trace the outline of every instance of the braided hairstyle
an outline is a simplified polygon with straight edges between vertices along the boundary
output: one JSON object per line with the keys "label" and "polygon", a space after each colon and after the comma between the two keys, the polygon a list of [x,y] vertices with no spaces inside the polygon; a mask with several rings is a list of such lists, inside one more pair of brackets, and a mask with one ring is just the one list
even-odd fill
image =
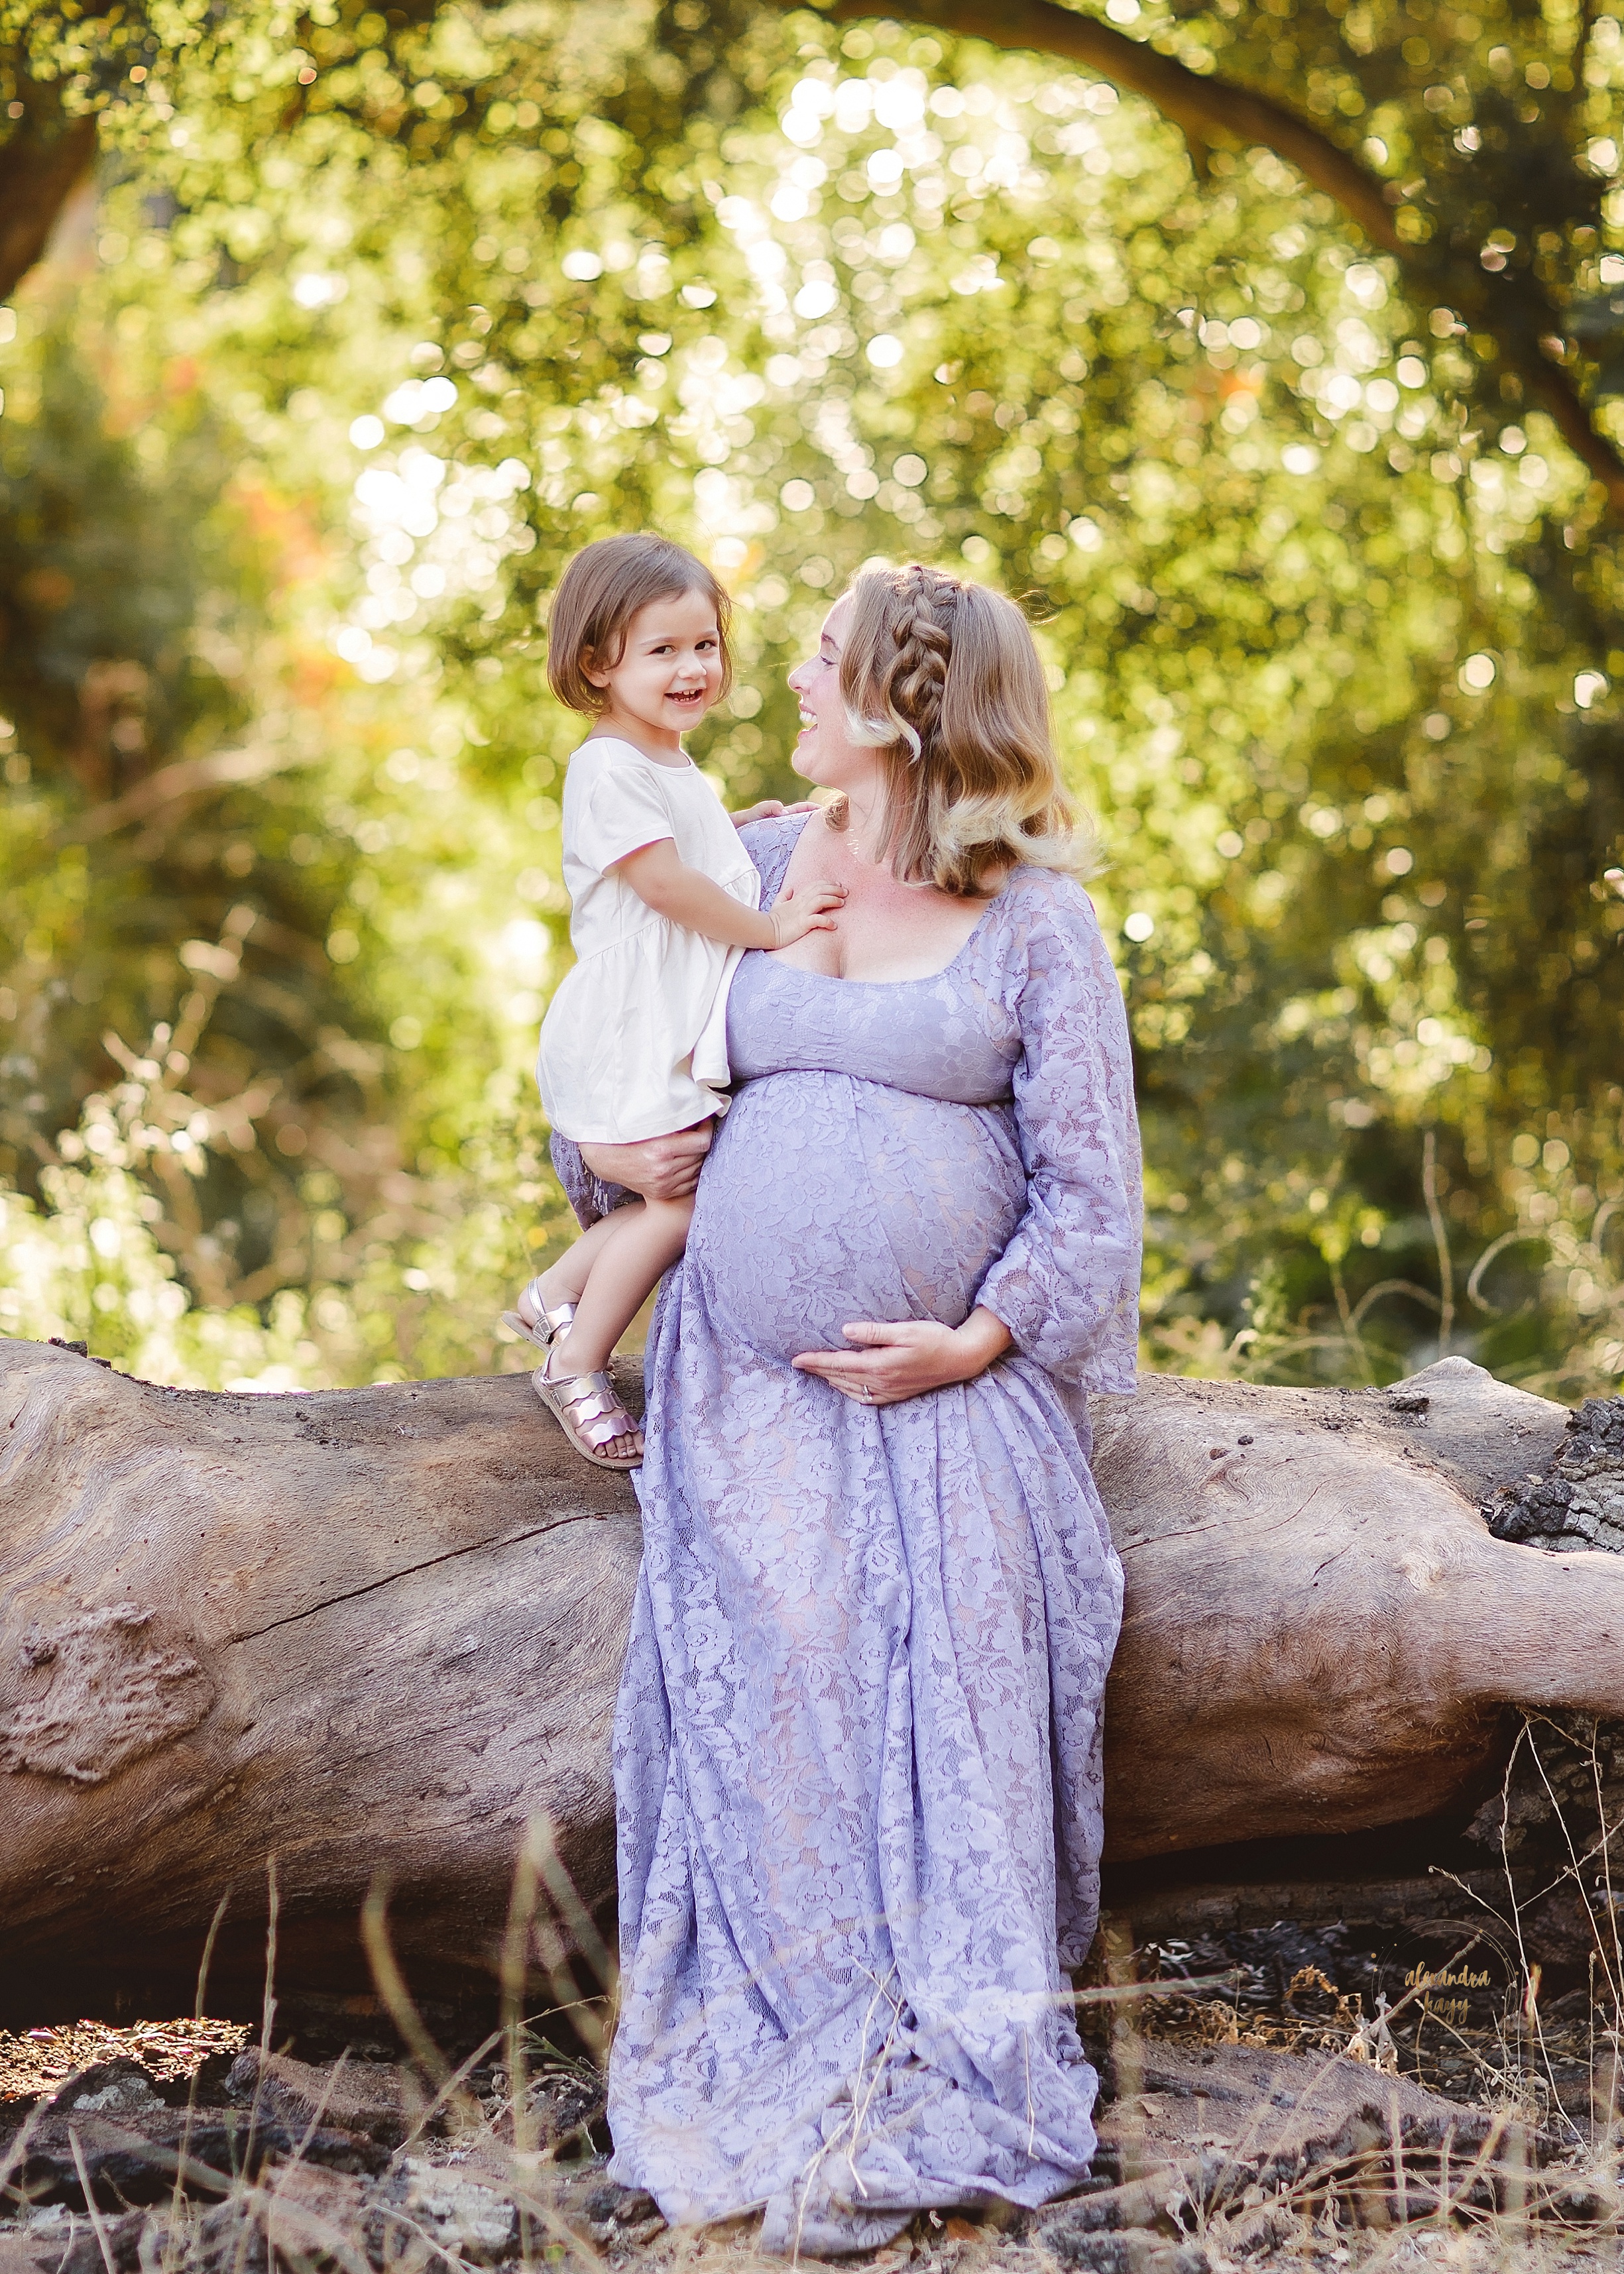
{"label": "braided hairstyle", "polygon": [[900,726],[911,758],[917,760],[940,742],[941,716],[960,594],[964,588],[953,577],[916,564],[898,572],[888,627],[891,652],[877,654],[872,691],[878,697],[880,712]]}
{"label": "braided hairstyle", "polygon": [[962,896],[985,895],[1018,862],[1076,870],[1088,865],[1092,840],[1075,821],[1053,750],[1046,683],[1027,620],[1008,599],[944,571],[913,563],[903,568],[863,570],[850,587],[852,611],[842,652],[841,686],[852,741],[886,752],[889,764],[888,854],[896,876]]}

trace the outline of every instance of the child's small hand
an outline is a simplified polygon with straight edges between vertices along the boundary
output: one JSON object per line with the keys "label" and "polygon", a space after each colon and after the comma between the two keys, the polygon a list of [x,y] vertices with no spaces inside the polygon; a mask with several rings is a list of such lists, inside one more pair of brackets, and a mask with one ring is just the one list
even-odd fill
{"label": "child's small hand", "polygon": [[835,920],[846,897],[846,887],[827,882],[785,888],[772,909],[766,913],[774,930],[774,949],[782,948],[812,931],[835,930]]}
{"label": "child's small hand", "polygon": [[787,805],[776,799],[767,799],[732,813],[729,817],[736,829],[741,829],[749,824],[770,818],[781,817],[787,814],[814,812],[818,809],[809,801],[801,801]]}

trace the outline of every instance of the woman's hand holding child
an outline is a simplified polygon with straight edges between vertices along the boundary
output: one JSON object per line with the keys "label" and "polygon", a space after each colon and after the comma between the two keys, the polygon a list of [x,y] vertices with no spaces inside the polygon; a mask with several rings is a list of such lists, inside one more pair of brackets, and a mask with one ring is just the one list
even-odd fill
{"label": "woman's hand holding child", "polygon": [[730,813],[729,817],[735,828],[739,830],[761,820],[782,817],[788,814],[811,813],[819,809],[812,801],[797,801],[788,804],[777,799],[767,799]]}

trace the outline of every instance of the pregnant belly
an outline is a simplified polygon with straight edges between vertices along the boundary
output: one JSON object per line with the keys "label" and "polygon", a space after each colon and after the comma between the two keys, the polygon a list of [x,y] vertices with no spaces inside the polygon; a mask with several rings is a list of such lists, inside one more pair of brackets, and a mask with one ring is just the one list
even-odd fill
{"label": "pregnant belly", "polygon": [[792,1072],[749,1081],[722,1123],[701,1178],[687,1251],[717,1325],[769,1357],[785,1359],[812,1350],[849,1347],[841,1330],[851,1320],[931,1319],[956,1327],[968,1315],[982,1277],[1011,1239],[1025,1206],[1025,1182],[1008,1110],[931,1100],[842,1075]]}

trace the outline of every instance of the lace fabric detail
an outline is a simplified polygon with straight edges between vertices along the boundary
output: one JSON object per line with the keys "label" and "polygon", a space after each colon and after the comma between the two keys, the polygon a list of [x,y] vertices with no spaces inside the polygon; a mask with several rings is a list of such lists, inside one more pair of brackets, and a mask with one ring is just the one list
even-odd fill
{"label": "lace fabric detail", "polygon": [[[872,984],[826,978],[759,953],[744,959],[729,1006],[729,1056],[736,1079],[817,1070],[847,1076],[885,1095],[875,1111],[907,1118],[895,1096],[984,1106],[1016,1137],[1022,1170],[1019,1222],[1008,1225],[974,1299],[1001,1316],[1020,1348],[1072,1389],[1131,1394],[1135,1382],[1142,1223],[1141,1165],[1126,1017],[1119,986],[1088,898],[1073,881],[1045,870],[1016,870],[946,970],[926,980]],[[774,898],[804,818],[788,816],[744,832],[763,878],[763,906]],[[935,1150],[916,1126],[914,1175],[958,1174],[960,1139],[945,1134]]]}
{"label": "lace fabric detail", "polygon": [[[822,980],[757,954],[744,959],[729,1005],[729,1058],[744,1085],[705,1164],[686,1256],[662,1289],[648,1345],[644,1560],[616,1731],[623,1999],[608,2088],[616,2178],[648,2187],[674,2222],[712,2220],[759,2205],[767,2249],[827,2255],[882,2243],[923,2206],[1048,2200],[1087,2172],[1096,2079],[1080,2051],[1061,1967],[1080,1962],[1093,1932],[1102,1831],[1101,1714],[1121,1608],[1121,1573],[1090,1472],[1084,1389],[1129,1387],[1138,1233],[1137,1160],[1122,999],[1084,895],[1061,878],[1020,871],[943,974],[895,987]],[[798,1349],[837,1346],[848,1319],[963,1316],[980,1299],[1006,1320],[1016,1347],[983,1376],[887,1409],[864,1409],[787,1363]],[[770,904],[801,824],[793,817],[745,832]],[[570,1197],[595,1209],[614,1196],[575,1175]]]}
{"label": "lace fabric detail", "polygon": [[638,1196],[627,1189],[598,1178],[585,1164],[578,1144],[554,1132],[550,1139],[549,1148],[553,1167],[583,1230],[619,1207],[631,1203]]}

